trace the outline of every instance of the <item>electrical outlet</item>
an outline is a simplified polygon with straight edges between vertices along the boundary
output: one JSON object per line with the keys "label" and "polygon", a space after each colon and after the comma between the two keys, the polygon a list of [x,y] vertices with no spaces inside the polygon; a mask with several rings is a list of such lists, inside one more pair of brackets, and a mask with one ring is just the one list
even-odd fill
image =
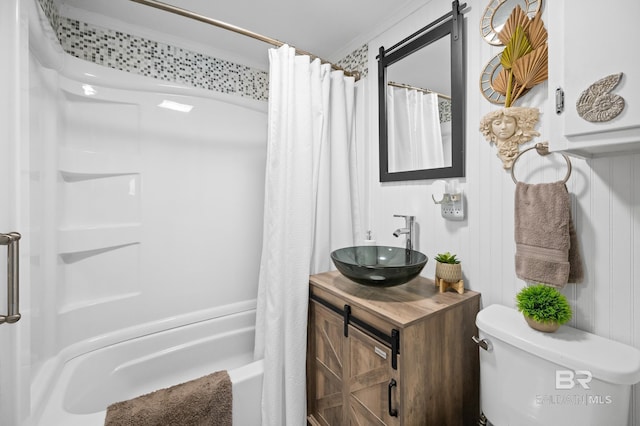
{"label": "electrical outlet", "polygon": [[449,220],[460,221],[464,219],[464,198],[462,192],[457,194],[447,194],[449,198],[444,200],[440,203],[441,205],[441,213],[442,217]]}

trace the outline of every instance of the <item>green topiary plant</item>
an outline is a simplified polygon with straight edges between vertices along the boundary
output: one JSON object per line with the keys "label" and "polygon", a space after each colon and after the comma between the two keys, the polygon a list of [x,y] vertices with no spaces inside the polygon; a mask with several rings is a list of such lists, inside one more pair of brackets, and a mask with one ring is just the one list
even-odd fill
{"label": "green topiary plant", "polygon": [[452,254],[448,252],[444,253],[441,253],[437,254],[434,258],[437,262],[449,264],[459,264],[460,262],[461,261],[456,258],[456,254]]}
{"label": "green topiary plant", "polygon": [[538,322],[547,324],[552,323],[563,324],[569,321],[572,316],[572,310],[565,296],[556,289],[552,287],[542,284],[538,284],[532,286],[526,287],[519,292],[516,297],[518,310],[528,317]]}

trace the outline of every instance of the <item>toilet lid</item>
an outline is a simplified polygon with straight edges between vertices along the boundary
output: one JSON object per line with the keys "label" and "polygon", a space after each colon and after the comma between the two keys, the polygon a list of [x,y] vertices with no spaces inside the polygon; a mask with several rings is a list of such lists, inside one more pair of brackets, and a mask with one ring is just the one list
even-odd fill
{"label": "toilet lid", "polygon": [[479,330],[490,338],[497,338],[520,349],[557,364],[575,370],[585,370],[590,371],[594,378],[611,383],[618,384],[632,385],[640,382],[640,350],[622,343],[564,325],[557,331],[553,333],[545,333],[534,330],[528,326],[522,314],[515,309],[496,304],[481,310],[476,317],[476,324]]}

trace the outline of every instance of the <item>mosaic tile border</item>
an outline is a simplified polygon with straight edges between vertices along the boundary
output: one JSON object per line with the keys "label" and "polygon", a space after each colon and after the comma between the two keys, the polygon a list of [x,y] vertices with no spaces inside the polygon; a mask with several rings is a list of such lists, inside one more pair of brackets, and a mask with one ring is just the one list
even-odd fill
{"label": "mosaic tile border", "polygon": [[[268,73],[257,69],[174,46],[125,33],[104,28],[61,16],[54,0],[38,0],[53,29],[64,51],[76,57],[112,68],[171,82],[264,101],[268,100]],[[360,71],[362,78],[367,76],[368,45],[365,44],[336,63],[345,70]]]}
{"label": "mosaic tile border", "polygon": [[59,11],[57,6],[53,0],[38,0],[38,1],[50,24],[56,33],[59,26],[60,18]]}
{"label": "mosaic tile border", "polygon": [[452,121],[452,104],[451,100],[442,100],[440,101],[439,102],[439,119],[441,123],[445,122],[449,122]]}
{"label": "mosaic tile border", "polygon": [[62,17],[58,31],[58,37],[64,50],[73,56],[112,68],[171,82],[179,83],[194,87],[261,100],[268,100],[268,74],[260,70],[174,46],[117,31],[102,28],[75,20]]}
{"label": "mosaic tile border", "polygon": [[350,53],[344,58],[339,61],[335,64],[346,70],[352,71],[356,71],[360,72],[362,78],[367,77],[368,73],[368,44],[364,44],[364,45]]}
{"label": "mosaic tile border", "polygon": [[254,68],[199,53],[189,50],[125,33],[108,29],[60,16],[53,0],[39,0],[44,12],[55,30],[59,41],[64,51],[73,56],[108,67],[162,80],[263,101],[268,100],[268,73]]}

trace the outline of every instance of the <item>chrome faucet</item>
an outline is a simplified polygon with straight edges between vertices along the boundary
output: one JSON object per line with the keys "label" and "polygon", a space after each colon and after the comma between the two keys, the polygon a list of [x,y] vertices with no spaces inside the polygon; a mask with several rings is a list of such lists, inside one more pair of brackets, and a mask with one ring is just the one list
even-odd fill
{"label": "chrome faucet", "polygon": [[410,251],[413,250],[413,232],[415,216],[401,215],[394,215],[394,217],[401,217],[405,218],[405,228],[400,228],[393,232],[394,237],[398,237],[404,233],[406,236],[406,250]]}

